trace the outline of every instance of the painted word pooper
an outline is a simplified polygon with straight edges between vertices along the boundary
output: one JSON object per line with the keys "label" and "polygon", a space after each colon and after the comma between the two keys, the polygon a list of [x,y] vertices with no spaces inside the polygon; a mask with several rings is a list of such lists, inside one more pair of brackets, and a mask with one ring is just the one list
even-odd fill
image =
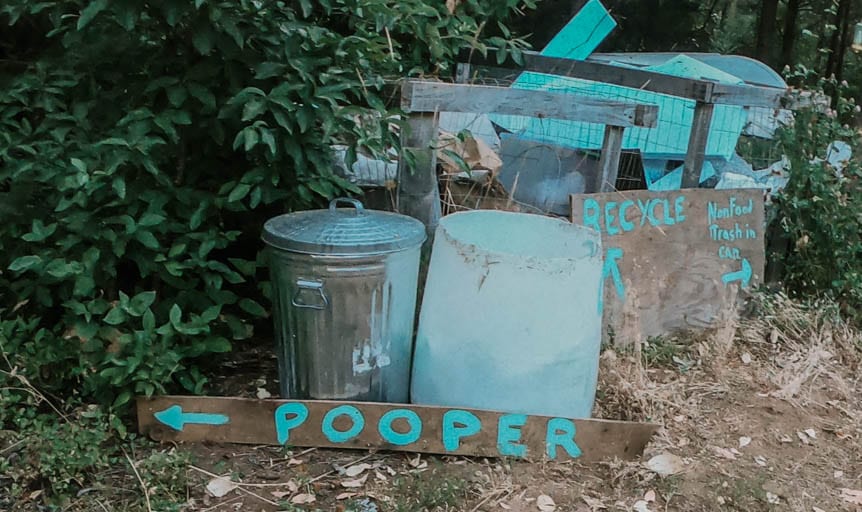
{"label": "painted word pooper", "polygon": [[355,402],[276,400],[261,400],[230,398],[164,396],[138,399],[138,418],[140,431],[158,440],[171,441],[203,441],[361,449],[378,449],[427,453],[521,458],[535,460],[598,460],[610,457],[629,459],[638,456],[658,427],[654,425],[596,420],[577,420],[463,409]]}

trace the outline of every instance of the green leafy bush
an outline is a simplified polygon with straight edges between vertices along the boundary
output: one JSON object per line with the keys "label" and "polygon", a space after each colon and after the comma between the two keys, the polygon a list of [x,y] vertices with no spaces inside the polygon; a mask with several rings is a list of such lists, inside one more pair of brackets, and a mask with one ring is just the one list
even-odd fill
{"label": "green leafy bush", "polygon": [[483,51],[485,43],[510,48],[516,57],[522,41],[502,39],[509,31],[499,21],[531,0],[467,0],[451,3],[427,0],[302,0],[295,2],[252,0],[92,0],[4,0],[0,10],[0,98],[0,320],[0,343],[14,365],[39,388],[68,395],[73,392],[120,408],[135,394],[156,394],[175,383],[199,393],[205,380],[191,362],[203,355],[231,350],[232,343],[252,337],[254,320],[266,317],[268,288],[258,255],[260,226],[266,218],[285,211],[310,207],[333,195],[357,191],[331,171],[330,145],[347,143],[351,159],[358,148],[374,153],[397,145],[385,78],[448,71],[459,48],[471,44]]}
{"label": "green leafy bush", "polygon": [[[847,314],[857,321],[862,320],[862,206],[862,141],[859,133],[850,123],[859,110],[854,101],[845,99],[846,85],[824,80],[818,86],[835,92],[835,108],[823,113],[812,109],[797,112],[794,124],[781,134],[781,150],[790,158],[791,170],[788,186],[776,199],[773,218],[779,225],[785,244],[776,244],[781,249],[770,255],[783,265],[783,279],[790,292],[808,295],[829,294],[841,304]],[[827,161],[827,148],[835,141],[845,142],[852,147],[855,156],[841,173]]]}

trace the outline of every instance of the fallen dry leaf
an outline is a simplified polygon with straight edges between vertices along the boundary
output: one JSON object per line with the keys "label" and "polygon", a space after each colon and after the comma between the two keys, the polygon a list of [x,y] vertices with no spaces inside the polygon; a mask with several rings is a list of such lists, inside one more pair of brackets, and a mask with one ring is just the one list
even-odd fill
{"label": "fallen dry leaf", "polygon": [[538,509],[543,512],[552,512],[556,510],[556,505],[553,499],[549,496],[543,494],[537,497],[536,502]]}
{"label": "fallen dry leaf", "polygon": [[744,448],[752,443],[752,438],[745,436],[739,438],[739,448]]}
{"label": "fallen dry leaf", "polygon": [[644,496],[644,501],[651,502],[655,502],[656,498],[656,492],[653,490],[649,490]]}
{"label": "fallen dry leaf", "polygon": [[349,467],[345,469],[344,474],[349,477],[355,477],[361,474],[367,470],[372,468],[372,466],[368,464],[362,463],[364,464],[357,464]]}
{"label": "fallen dry leaf", "polygon": [[297,505],[315,503],[316,499],[315,495],[311,494],[304,493],[302,494],[298,494],[291,499],[291,503]]}
{"label": "fallen dry leaf", "polygon": [[841,496],[846,502],[857,505],[862,505],[862,491],[843,488],[841,491]]}
{"label": "fallen dry leaf", "polygon": [[756,456],[754,459],[757,464],[764,467],[767,466],[767,459],[763,456]]}
{"label": "fallen dry leaf", "polygon": [[367,474],[361,478],[349,480],[345,480],[341,482],[341,486],[347,488],[358,488],[363,486],[367,480],[369,475]]}
{"label": "fallen dry leaf", "polygon": [[388,479],[384,474],[379,471],[375,470],[375,478],[380,481],[387,481]]}
{"label": "fallen dry leaf", "polygon": [[599,499],[593,498],[589,496],[582,495],[582,500],[589,506],[592,511],[602,510],[603,509],[607,509],[607,506]]}
{"label": "fallen dry leaf", "polygon": [[648,507],[648,502],[643,500],[638,500],[634,505],[632,509],[635,512],[652,512]]}
{"label": "fallen dry leaf", "polygon": [[806,445],[810,444],[810,441],[808,435],[803,432],[799,431],[796,433],[798,438]]}
{"label": "fallen dry leaf", "polygon": [[768,503],[773,504],[779,504],[780,502],[780,497],[777,495],[770,492],[766,492],[767,501]]}
{"label": "fallen dry leaf", "polygon": [[411,467],[418,469],[423,469],[427,467],[427,461],[423,461],[421,458],[421,454],[417,454],[417,456],[413,459],[409,459],[408,462]]}
{"label": "fallen dry leaf", "polygon": [[817,438],[817,434],[816,430],[812,429],[807,429],[803,432],[806,434],[810,437],[810,438],[815,439]]}
{"label": "fallen dry leaf", "polygon": [[646,463],[646,467],[652,471],[662,476],[668,476],[678,474],[685,470],[685,464],[682,458],[670,453],[663,453],[652,458]]}
{"label": "fallen dry leaf", "polygon": [[277,499],[280,499],[293,493],[286,491],[273,491],[269,493]]}
{"label": "fallen dry leaf", "polygon": [[228,478],[224,477],[216,477],[209,481],[206,486],[206,489],[212,497],[220,498],[230,493],[238,487],[237,483],[233,482]]}
{"label": "fallen dry leaf", "polygon": [[335,499],[341,501],[339,500],[344,500],[352,498],[358,496],[358,493],[345,492],[338,495],[337,495]]}
{"label": "fallen dry leaf", "polygon": [[300,465],[304,464],[304,461],[298,459],[292,458],[288,461],[287,465],[290,466],[288,467],[293,466]]}
{"label": "fallen dry leaf", "polygon": [[786,435],[783,435],[780,439],[779,441],[782,443],[791,443],[793,442],[791,437]]}
{"label": "fallen dry leaf", "polygon": [[730,450],[715,446],[710,447],[714,453],[718,456],[730,460],[736,460],[736,455]]}

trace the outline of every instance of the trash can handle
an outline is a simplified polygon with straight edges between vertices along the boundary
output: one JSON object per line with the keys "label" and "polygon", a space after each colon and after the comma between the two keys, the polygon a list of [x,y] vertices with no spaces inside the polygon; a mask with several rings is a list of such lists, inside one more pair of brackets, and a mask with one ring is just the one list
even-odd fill
{"label": "trash can handle", "polygon": [[[323,290],[323,283],[319,281],[310,281],[301,279],[296,281],[297,290],[292,298],[291,302],[294,307],[318,310],[324,310],[330,304]],[[320,301],[317,303],[308,303],[301,300],[301,295],[305,290],[316,292],[319,296]]]}
{"label": "trash can handle", "polygon": [[364,206],[361,201],[351,198],[342,197],[340,198],[336,198],[330,201],[329,206],[329,211],[335,211],[339,203],[348,203],[354,207],[357,211],[357,213],[361,213],[365,210]]}

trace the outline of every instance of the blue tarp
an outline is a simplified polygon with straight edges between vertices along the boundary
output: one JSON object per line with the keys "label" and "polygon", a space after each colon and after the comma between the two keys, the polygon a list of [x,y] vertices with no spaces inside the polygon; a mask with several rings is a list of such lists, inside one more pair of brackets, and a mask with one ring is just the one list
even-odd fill
{"label": "blue tarp", "polygon": [[[622,148],[629,150],[638,150],[647,158],[677,159],[686,154],[694,113],[695,102],[691,100],[599,82],[529,72],[521,74],[511,87],[574,94],[588,97],[656,105],[660,108],[657,126],[651,129],[633,128],[626,130]],[[592,150],[601,149],[604,135],[604,125],[512,116],[491,115],[492,121],[526,139],[573,148]],[[555,37],[541,53],[546,56],[584,60],[617,25],[599,0],[591,0]],[[734,154],[739,136],[747,120],[747,114],[742,107],[717,105],[715,109],[706,156],[728,159]],[[685,55],[678,55],[658,64],[640,69],[686,78],[712,80],[721,83],[744,84],[742,79]],[[624,64],[614,63],[621,66],[631,67]]]}

